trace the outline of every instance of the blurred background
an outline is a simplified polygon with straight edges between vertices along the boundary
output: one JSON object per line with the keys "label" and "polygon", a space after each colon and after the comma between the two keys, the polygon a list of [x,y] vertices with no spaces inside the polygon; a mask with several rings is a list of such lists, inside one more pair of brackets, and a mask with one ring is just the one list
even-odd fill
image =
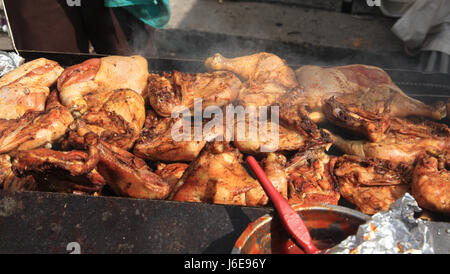
{"label": "blurred background", "polygon": [[[380,66],[386,69],[403,69],[449,73],[447,46],[423,50],[431,32],[440,34],[438,43],[450,45],[448,29],[450,9],[448,0],[274,0],[170,0],[170,19],[166,26],[155,30],[152,51],[150,57],[202,60],[218,52],[227,57],[241,56],[263,51],[274,53],[285,59],[290,65],[316,64],[329,66],[356,63]],[[12,46],[3,13],[2,17],[2,29],[0,39],[0,50],[11,50]],[[417,12],[400,22],[414,5]],[[398,30],[392,29],[397,24]],[[417,19],[421,25],[417,26]]]}

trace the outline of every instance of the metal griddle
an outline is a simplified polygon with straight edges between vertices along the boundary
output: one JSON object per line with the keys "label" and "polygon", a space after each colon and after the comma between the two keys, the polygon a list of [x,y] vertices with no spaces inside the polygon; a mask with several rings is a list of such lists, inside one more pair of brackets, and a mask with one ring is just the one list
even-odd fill
{"label": "metal griddle", "polygon": [[[69,253],[73,250],[70,243],[75,242],[79,244],[81,253],[161,253],[165,254],[180,253],[186,254],[215,253],[230,253],[235,242],[249,223],[266,214],[273,213],[272,207],[252,207],[150,200],[115,197],[98,197],[57,193],[35,192],[15,192],[2,190],[0,194],[0,253]],[[445,100],[450,97],[450,76],[445,74],[425,74],[420,72],[399,70],[386,70],[398,86],[411,96],[430,104],[438,100]],[[148,58],[150,72],[177,70],[187,72],[201,72],[205,71],[202,60],[183,60]],[[55,53],[49,52],[21,51],[20,53],[27,61],[42,57],[57,61],[63,66],[69,66],[100,55]],[[450,253],[450,222],[428,222],[434,237],[435,249],[437,253]],[[301,64],[291,64],[293,68],[298,68]]]}

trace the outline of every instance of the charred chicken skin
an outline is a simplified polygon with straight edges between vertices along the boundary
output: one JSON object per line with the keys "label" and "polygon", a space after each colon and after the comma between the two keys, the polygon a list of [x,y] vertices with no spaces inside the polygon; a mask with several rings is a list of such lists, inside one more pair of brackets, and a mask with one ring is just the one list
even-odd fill
{"label": "charred chicken skin", "polygon": [[36,148],[44,146],[50,146],[59,139],[64,136],[69,125],[73,122],[73,118],[68,110],[59,103],[57,92],[53,91],[48,98],[46,108],[44,112],[28,112],[20,118],[15,120],[0,120],[0,154],[7,153],[13,154],[18,151],[22,151]]}
{"label": "charred chicken skin", "polygon": [[424,153],[418,160],[418,162],[415,167],[412,177],[412,181],[411,192],[413,196],[417,201],[419,206],[426,209],[450,215],[450,154],[445,155],[446,159],[442,157],[435,157]]}
{"label": "charred chicken skin", "polygon": [[99,156],[98,171],[105,179],[108,184],[114,191],[117,195],[136,198],[157,199],[164,199],[171,193],[171,186],[159,176],[152,171],[144,160],[125,150],[100,140],[98,144]]}
{"label": "charred chicken skin", "polygon": [[219,54],[216,54],[205,61],[206,68],[210,71],[221,71],[223,70],[232,72],[238,75],[243,81],[243,87],[240,92],[237,101],[239,105],[248,106],[268,106],[276,102],[280,96],[290,91],[299,87],[294,71],[288,66],[284,60],[273,54],[263,52],[247,56],[228,59]]}
{"label": "charred chicken skin", "polygon": [[[223,136],[225,128],[217,129],[212,128],[211,132],[203,132],[203,122],[198,125],[194,123],[182,124],[185,117],[173,118],[164,118],[160,117],[151,110],[148,112],[145,124],[140,136],[136,143],[133,153],[137,156],[147,160],[161,161],[166,162],[189,162],[194,160],[208,141],[213,141],[216,137]],[[178,140],[173,138],[181,131],[187,131],[187,140]],[[196,126],[200,132],[198,141],[194,137]]]}
{"label": "charred chicken skin", "polygon": [[260,184],[248,174],[242,163],[243,162],[242,155],[238,150],[232,147],[226,142],[210,142],[204,148],[194,162],[192,162],[177,184],[172,199],[176,201],[242,205],[255,206],[259,206],[267,204],[268,198]]}
{"label": "charred chicken skin", "polygon": [[56,83],[57,79],[64,70],[58,63],[44,58],[40,58],[24,64],[0,78],[0,106],[0,119],[17,119],[24,115],[27,111],[35,111],[39,112],[45,110],[45,103],[50,92],[49,88]]}
{"label": "charred chicken skin", "polygon": [[29,150],[19,152],[15,158],[12,168],[17,176],[21,177],[29,175],[32,175],[37,183],[37,188],[42,191],[49,191],[75,193],[92,193],[100,191],[104,187],[105,183],[103,178],[95,169],[99,161],[99,152],[97,146],[97,138],[93,133],[86,136],[85,144],[88,148],[88,152],[76,150],[70,151],[57,151],[46,148],[40,148]]}
{"label": "charred chicken skin", "polygon": [[325,146],[317,146],[306,150],[298,152],[287,164],[286,169],[289,191],[289,197],[288,202],[292,204],[300,204],[306,206],[310,206],[316,204],[331,204],[336,205],[340,198],[339,189],[332,178],[330,166],[330,158],[325,152]]}
{"label": "charred chicken skin", "polygon": [[221,107],[230,103],[236,98],[241,87],[241,82],[237,76],[230,72],[224,71],[217,71],[210,73],[204,73],[190,74],[177,71],[170,73],[163,73],[162,75],[154,74],[150,74],[148,82],[147,96],[152,107],[159,116],[168,117],[172,114],[185,108],[193,109],[195,99],[201,99],[203,109],[209,106],[214,106]]}
{"label": "charred chicken skin", "polygon": [[332,165],[332,173],[336,181],[339,185],[340,192],[343,197],[358,208],[362,212],[368,214],[374,214],[380,211],[389,209],[390,205],[405,194],[410,188],[410,181],[412,170],[412,166],[403,164],[393,164],[388,161],[372,158],[363,158],[351,155],[345,155],[335,159]]}
{"label": "charred chicken skin", "polygon": [[102,96],[102,103],[97,104],[97,106],[89,108],[85,113],[71,124],[68,136],[63,143],[63,147],[83,147],[84,136],[88,133],[92,132],[98,135],[100,139],[126,150],[130,149],[138,138],[145,121],[145,106],[144,99],[134,91],[129,89],[121,89],[103,93]]}
{"label": "charred chicken skin", "polygon": [[146,59],[140,56],[132,56],[128,57],[118,56],[111,56],[98,59],[90,59],[80,64],[66,68],[57,81],[57,85],[62,104],[68,108],[74,116],[78,117],[87,111],[90,107],[95,106],[96,100],[92,100],[93,98],[102,97],[101,93],[122,89],[129,89],[133,90],[139,94],[144,95],[147,84],[148,70],[148,64]]}

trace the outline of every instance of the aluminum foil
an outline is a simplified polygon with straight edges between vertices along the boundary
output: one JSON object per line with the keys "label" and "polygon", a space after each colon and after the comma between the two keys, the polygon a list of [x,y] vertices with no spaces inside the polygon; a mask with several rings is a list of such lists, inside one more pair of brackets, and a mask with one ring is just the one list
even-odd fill
{"label": "aluminum foil", "polygon": [[1,77],[7,73],[18,67],[22,64],[24,63],[24,58],[23,58],[19,55],[13,52],[10,52],[0,51],[0,77]]}
{"label": "aluminum foil", "polygon": [[414,218],[414,213],[422,211],[413,197],[407,192],[403,197],[399,199],[391,206],[389,210],[375,214],[364,224],[360,226],[356,234],[348,237],[338,245],[326,251],[325,253],[332,254],[434,254],[431,232],[423,220]]}

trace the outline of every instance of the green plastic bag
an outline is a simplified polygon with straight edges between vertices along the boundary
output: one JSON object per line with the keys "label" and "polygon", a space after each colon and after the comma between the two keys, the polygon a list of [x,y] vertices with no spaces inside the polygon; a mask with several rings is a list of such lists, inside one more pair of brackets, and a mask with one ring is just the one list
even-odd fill
{"label": "green plastic bag", "polygon": [[139,19],[145,23],[153,27],[158,28],[162,28],[166,27],[169,21],[170,17],[170,11],[169,0],[104,0],[105,7],[115,8],[116,7],[121,7],[125,9],[131,13]]}

